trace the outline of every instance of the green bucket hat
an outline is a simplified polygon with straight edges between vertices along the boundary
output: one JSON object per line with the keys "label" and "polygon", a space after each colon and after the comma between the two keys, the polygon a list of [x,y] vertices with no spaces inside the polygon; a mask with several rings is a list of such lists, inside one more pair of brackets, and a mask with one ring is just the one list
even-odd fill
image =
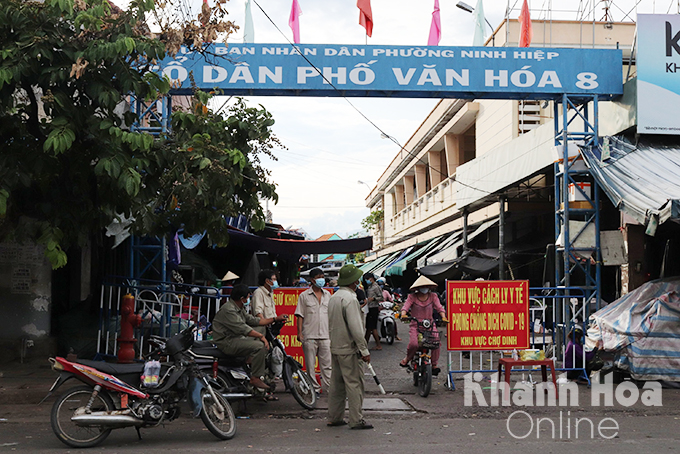
{"label": "green bucket hat", "polygon": [[347,286],[360,279],[363,273],[362,271],[352,264],[347,264],[342,267],[339,272],[339,276],[337,282],[339,286]]}

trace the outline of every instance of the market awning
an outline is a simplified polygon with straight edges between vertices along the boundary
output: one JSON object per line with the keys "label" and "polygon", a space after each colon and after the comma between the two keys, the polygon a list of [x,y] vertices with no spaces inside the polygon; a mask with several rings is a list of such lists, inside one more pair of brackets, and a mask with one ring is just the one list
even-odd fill
{"label": "market awning", "polygon": [[442,237],[437,237],[432,239],[431,239],[424,242],[419,245],[417,244],[418,249],[412,252],[399,260],[392,263],[384,272],[385,276],[402,276],[408,265],[408,264],[433,248],[442,240]]}
{"label": "market awning", "polygon": [[311,241],[265,238],[235,229],[230,229],[229,233],[231,237],[230,241],[238,241],[240,245],[251,248],[255,250],[261,250],[269,253],[292,256],[299,256],[305,254],[342,253],[354,253],[366,251],[371,249],[373,240],[371,236],[359,238],[333,241]]}
{"label": "market awning", "polygon": [[381,257],[380,257],[373,261],[365,264],[358,268],[364,273],[373,272],[373,270],[385,263],[388,263],[398,255],[402,252],[398,251]]}
{"label": "market awning", "polygon": [[[464,242],[462,231],[458,231],[452,235],[446,243],[442,243],[441,247],[429,254],[418,262],[419,267],[454,260],[459,257],[458,251]],[[472,241],[476,237],[483,233],[491,227],[498,223],[498,218],[494,218],[483,223],[477,227],[470,233],[468,233],[468,242]]]}
{"label": "market awning", "polygon": [[409,247],[404,250],[400,251],[393,255],[391,259],[384,262],[376,268],[371,272],[377,276],[381,276],[389,266],[404,258],[407,255],[413,250],[413,247]]}
{"label": "market awning", "polygon": [[462,279],[464,272],[469,278],[486,277],[499,266],[497,260],[472,255],[472,251],[464,253],[460,258],[418,268],[418,272],[436,281],[441,281],[447,279]]}
{"label": "market awning", "polygon": [[614,205],[640,223],[646,226],[648,235],[654,235],[658,225],[670,219],[676,220],[680,219],[680,148],[675,140],[666,142],[659,140],[652,142],[643,137],[635,145],[622,136],[609,137],[609,157],[602,161],[601,154],[602,146],[595,148],[581,148],[582,153],[593,175]]}

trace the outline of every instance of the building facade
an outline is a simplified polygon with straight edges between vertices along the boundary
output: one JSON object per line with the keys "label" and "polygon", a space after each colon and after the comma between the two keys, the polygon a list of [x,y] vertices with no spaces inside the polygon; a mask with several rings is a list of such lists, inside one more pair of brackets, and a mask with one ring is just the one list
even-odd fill
{"label": "building facade", "polygon": [[[443,280],[453,278],[526,278],[535,286],[554,285],[554,266],[550,246],[555,244],[554,162],[560,159],[562,150],[555,146],[555,113],[553,101],[519,100],[480,100],[444,99],[438,103],[388,165],[366,200],[367,207],[373,211],[383,210],[385,219],[374,230],[373,264],[364,267],[392,278],[396,285],[406,285],[421,273]],[[636,25],[632,23],[553,21],[532,21],[534,33],[532,46],[563,48],[585,47],[623,49],[623,77],[630,77],[629,63]],[[600,102],[600,136],[616,134],[635,126],[629,108],[618,102]],[[516,47],[520,27],[516,19],[503,22],[486,42],[486,46]],[[601,230],[616,231],[620,240],[614,244],[623,244],[620,217],[617,209],[610,203],[601,207],[604,217]],[[621,276],[618,268],[605,271],[611,279],[606,297],[611,298],[620,290]]]}

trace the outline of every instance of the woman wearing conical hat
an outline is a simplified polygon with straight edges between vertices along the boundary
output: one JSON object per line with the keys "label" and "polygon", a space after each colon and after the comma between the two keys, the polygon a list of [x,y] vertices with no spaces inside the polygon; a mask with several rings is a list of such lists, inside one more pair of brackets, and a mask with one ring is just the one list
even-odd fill
{"label": "woman wearing conical hat", "polygon": [[[424,276],[420,276],[413,284],[410,288],[410,293],[401,311],[401,316],[405,318],[407,313],[410,309],[412,319],[409,329],[409,343],[407,349],[407,356],[400,362],[400,366],[407,367],[409,363],[415,354],[418,348],[418,322],[427,319],[432,320],[434,309],[440,314],[443,320],[446,320],[445,311],[440,302],[435,290],[437,286],[434,282]],[[438,365],[438,361],[440,354],[439,348],[431,350],[432,365],[433,375],[437,375],[440,371]],[[432,331],[435,336],[439,336],[436,326],[432,323]]]}

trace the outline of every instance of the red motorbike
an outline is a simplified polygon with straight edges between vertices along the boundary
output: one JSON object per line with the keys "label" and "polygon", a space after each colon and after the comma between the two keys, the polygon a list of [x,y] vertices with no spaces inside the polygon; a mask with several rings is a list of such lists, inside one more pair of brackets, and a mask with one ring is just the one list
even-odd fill
{"label": "red motorbike", "polygon": [[191,326],[180,333],[166,340],[155,338],[157,348],[145,357],[170,360],[158,364],[161,368],[154,380],[143,380],[142,375],[145,371],[145,363],[117,364],[82,360],[71,362],[59,357],[50,359],[53,369],[60,373],[48,396],[65,382],[74,378],[84,383],[69,389],[54,403],[51,414],[51,426],[57,438],[67,445],[76,448],[92,447],[102,442],[110,434],[111,430],[126,427],[136,427],[139,436],[139,428],[155,427],[175,419],[180,415],[180,403],[188,398],[195,417],[200,416],[207,429],[217,437],[224,440],[233,438],[236,431],[235,416],[230,405],[213,387],[214,383],[210,377],[203,372],[186,352],[192,345],[195,326]]}

